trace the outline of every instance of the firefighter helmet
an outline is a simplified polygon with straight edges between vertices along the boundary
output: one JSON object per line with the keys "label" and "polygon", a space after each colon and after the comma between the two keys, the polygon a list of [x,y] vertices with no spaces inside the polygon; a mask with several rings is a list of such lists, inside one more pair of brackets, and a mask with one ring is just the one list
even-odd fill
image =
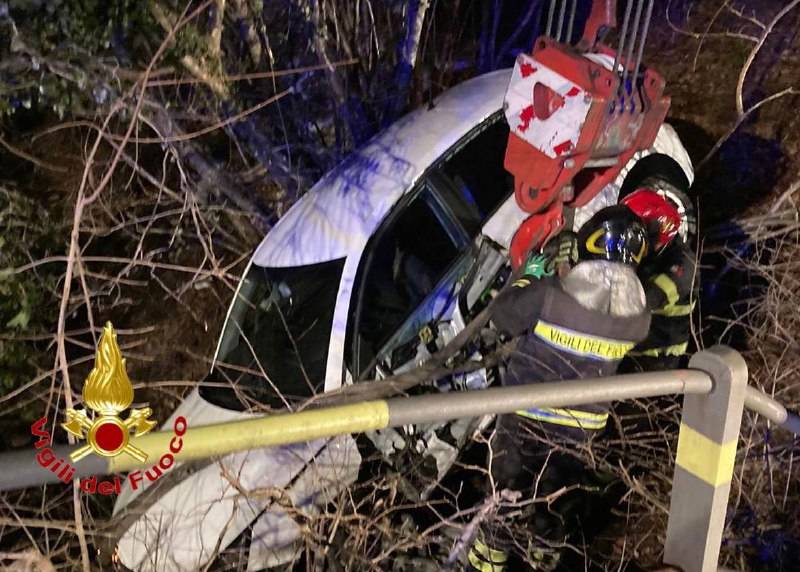
{"label": "firefighter helmet", "polygon": [[648,233],[652,249],[656,254],[669,245],[678,233],[681,225],[681,216],[677,209],[664,197],[654,190],[646,187],[637,190],[623,198],[621,202],[633,211],[644,223]]}
{"label": "firefighter helmet", "polygon": [[578,234],[579,260],[605,260],[637,266],[648,252],[648,237],[642,221],[633,212],[630,208],[624,205],[614,205],[600,210],[588,221],[583,225]]}

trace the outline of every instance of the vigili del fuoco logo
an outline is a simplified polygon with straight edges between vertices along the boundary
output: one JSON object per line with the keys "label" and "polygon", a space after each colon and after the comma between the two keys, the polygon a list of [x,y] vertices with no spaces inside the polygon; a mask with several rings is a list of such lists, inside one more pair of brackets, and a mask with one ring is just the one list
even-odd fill
{"label": "vigili del fuoco logo", "polygon": [[92,452],[103,457],[115,457],[124,453],[133,457],[143,463],[147,461],[147,454],[129,443],[131,428],[137,437],[146,434],[157,424],[149,419],[152,412],[151,408],[133,409],[124,421],[118,414],[129,408],[133,400],[133,387],[128,377],[112,325],[107,322],[97,348],[95,365],[85,383],[82,393],[84,404],[96,414],[91,419],[85,410],[66,409],[67,421],[61,425],[65,430],[79,439],[87,439],[87,444],[71,453],[70,458],[75,463]]}
{"label": "vigili del fuoco logo", "polygon": [[[132,409],[125,419],[119,415],[132,404],[134,395],[113,327],[110,322],[105,325],[96,351],[95,364],[84,385],[82,393],[85,409],[66,409],[67,421],[60,425],[69,433],[86,444],[74,450],[69,456],[72,462],[77,462],[92,453],[102,457],[111,458],[126,454],[142,464],[147,463],[148,453],[130,443],[131,433],[137,438],[151,431],[158,424],[150,418],[152,411],[150,407]],[[35,422],[31,428],[32,434],[41,438],[34,445],[38,451],[37,460],[40,466],[56,474],[61,481],[69,484],[76,471],[65,459],[58,459],[51,448],[49,434],[44,430],[48,419],[44,417]],[[188,428],[185,417],[178,417],[174,423],[174,436],[169,447],[170,451],[161,456],[158,463],[144,473],[153,482],[174,464],[174,455],[182,449],[182,437]],[[98,484],[95,476],[80,481],[83,492],[107,494],[120,493],[120,478]],[[142,480],[141,471],[132,471],[127,477],[134,491]]]}

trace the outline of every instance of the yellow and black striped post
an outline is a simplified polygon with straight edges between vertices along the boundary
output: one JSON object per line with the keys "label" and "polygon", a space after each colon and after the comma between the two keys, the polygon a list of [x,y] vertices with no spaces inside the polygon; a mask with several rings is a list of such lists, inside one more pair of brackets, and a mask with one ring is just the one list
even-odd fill
{"label": "yellow and black striped post", "polygon": [[716,346],[691,357],[690,368],[705,371],[712,378],[713,388],[709,394],[685,394],[683,414],[679,435],[664,558],[665,563],[679,567],[684,572],[716,572],[723,531],[747,386],[747,366],[740,354],[726,346]]}

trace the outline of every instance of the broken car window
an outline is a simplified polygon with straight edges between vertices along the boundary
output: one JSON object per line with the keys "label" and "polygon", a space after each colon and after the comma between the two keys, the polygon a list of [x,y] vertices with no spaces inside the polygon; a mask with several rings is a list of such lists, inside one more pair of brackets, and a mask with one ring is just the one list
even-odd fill
{"label": "broken car window", "polygon": [[[494,122],[461,147],[436,170],[452,181],[454,189],[462,201],[478,212],[481,221],[485,220],[513,190],[513,178],[503,167],[509,129],[505,120],[500,114]],[[464,225],[476,235],[478,230],[475,225]]]}
{"label": "broken car window", "polygon": [[266,268],[252,265],[244,278],[224,329],[214,369],[214,379],[221,377],[233,383],[237,389],[204,388],[203,397],[222,407],[242,409],[242,396],[271,407],[282,408],[312,396],[323,388],[334,308],[344,261],[340,259],[319,264],[281,268]]}
{"label": "broken car window", "polygon": [[370,363],[379,349],[434,288],[458,254],[457,238],[452,236],[440,220],[441,214],[436,212],[432,206],[435,202],[427,189],[417,196],[378,236],[367,257],[368,266],[361,282],[363,290],[360,317],[357,327],[359,348],[359,372]]}

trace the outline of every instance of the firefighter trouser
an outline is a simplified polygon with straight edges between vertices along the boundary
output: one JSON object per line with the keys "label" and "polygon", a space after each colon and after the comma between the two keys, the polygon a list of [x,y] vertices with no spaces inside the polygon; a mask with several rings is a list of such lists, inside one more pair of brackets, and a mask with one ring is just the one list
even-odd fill
{"label": "firefighter trouser", "polygon": [[[495,492],[507,489],[521,492],[520,504],[535,498],[542,501],[526,508],[502,505],[490,522],[483,524],[469,554],[469,569],[484,572],[512,572],[531,568],[524,561],[534,564],[533,570],[551,570],[558,561],[558,549],[554,547],[569,539],[579,530],[591,491],[598,488],[592,472],[587,470],[581,461],[572,455],[558,451],[558,447],[573,448],[577,441],[584,442],[592,432],[533,420],[516,414],[498,416],[495,433],[490,444],[489,464]],[[579,487],[557,495],[550,503],[542,500],[565,487]],[[524,517],[511,519],[512,513],[522,512]],[[534,541],[529,551],[528,540]]]}
{"label": "firefighter trouser", "polygon": [[[662,455],[666,458],[670,457],[669,443],[654,436],[664,434],[674,434],[678,430],[680,422],[680,399],[675,395],[619,401],[612,404],[617,421],[610,429],[609,440],[617,444],[610,451],[609,461],[613,464],[624,462],[628,471],[635,477],[646,474],[648,467],[631,462],[640,457],[636,443],[644,439],[652,450],[651,455]],[[673,370],[687,367],[687,356],[634,356],[627,355],[620,364],[619,374],[624,374]]]}
{"label": "firefighter trouser", "polygon": [[667,355],[655,356],[649,356],[645,355],[635,356],[628,355],[623,360],[620,365],[618,372],[620,374],[660,371],[679,369],[685,366],[686,361],[686,356]]}

